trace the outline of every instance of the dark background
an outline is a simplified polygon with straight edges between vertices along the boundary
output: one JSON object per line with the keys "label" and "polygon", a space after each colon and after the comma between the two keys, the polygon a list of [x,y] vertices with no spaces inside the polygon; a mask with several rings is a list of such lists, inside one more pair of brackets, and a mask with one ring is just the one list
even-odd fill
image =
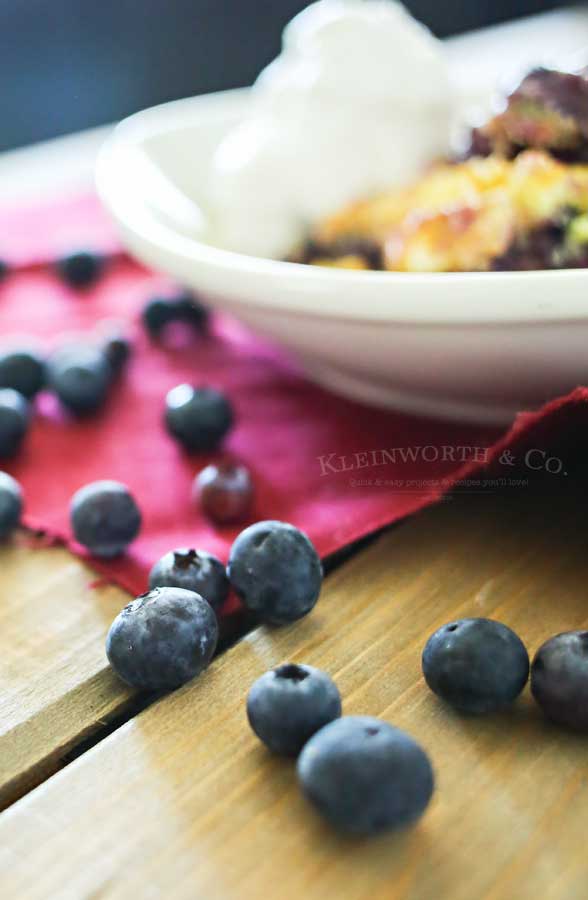
{"label": "dark background", "polygon": [[[0,0],[0,150],[118,119],[141,108],[178,97],[249,84],[263,66],[278,53],[283,26],[297,12],[308,5],[308,0]],[[405,4],[440,37],[511,18],[569,4],[570,0],[503,0],[410,0]]]}

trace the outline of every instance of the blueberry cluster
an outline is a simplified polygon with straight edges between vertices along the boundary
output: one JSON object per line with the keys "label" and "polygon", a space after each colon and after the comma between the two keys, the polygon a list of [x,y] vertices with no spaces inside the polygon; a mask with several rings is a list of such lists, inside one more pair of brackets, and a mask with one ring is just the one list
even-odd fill
{"label": "blueberry cluster", "polygon": [[425,679],[432,691],[461,713],[478,714],[496,712],[513,703],[526,685],[530,670],[532,695],[546,716],[554,722],[578,731],[588,732],[588,631],[575,631],[559,634],[545,642],[536,652],[531,666],[526,648],[516,633],[500,622],[482,618],[456,620],[441,627],[429,639],[422,655],[422,666]]}
{"label": "blueberry cluster", "polygon": [[433,770],[427,754],[412,737],[384,721],[368,716],[342,716],[341,698],[335,683],[325,672],[308,665],[288,663],[264,674],[251,687],[247,700],[247,716],[254,732],[273,753],[298,757],[297,772],[302,791],[319,812],[335,827],[350,834],[368,835],[409,825],[419,819],[429,804],[434,788]]}
{"label": "blueberry cluster", "polygon": [[[188,453],[212,453],[219,449],[235,424],[235,413],[232,403],[223,391],[208,385],[195,385],[183,383],[176,386],[169,391],[165,399],[163,421],[168,434]],[[246,520],[252,511],[254,491],[253,481],[249,470],[240,462],[225,459],[206,466],[195,479],[193,490],[194,500],[210,521],[221,526],[238,524]],[[200,334],[206,334],[210,313],[190,291],[183,291],[172,297],[152,297],[142,309],[142,324],[151,340],[160,341],[165,337],[168,327],[175,324],[187,325]]]}
{"label": "blueberry cluster", "polygon": [[66,410],[74,416],[82,416],[96,411],[104,402],[110,387],[128,359],[131,351],[130,342],[121,331],[110,328],[96,339],[85,342],[78,341],[65,344],[46,357],[35,347],[9,346],[0,352],[0,457],[9,457],[17,454],[29,429],[35,397],[43,390],[52,391]]}
{"label": "blueberry cluster", "polygon": [[[294,621],[311,611],[318,598],[322,576],[320,561],[314,547],[306,536],[291,525],[279,522],[261,522],[253,535],[264,538],[256,541],[248,537],[249,528],[235,541],[231,558],[237,555],[241,565],[246,566],[255,588],[244,588],[237,566],[237,578],[231,566],[227,569],[215,556],[203,550],[183,548],[166,553],[152,568],[149,578],[149,592],[128,606],[115,620],[108,635],[107,652],[111,665],[127,683],[144,690],[162,690],[179,686],[203,669],[213,654],[218,635],[211,623],[225,602],[231,586],[239,594],[246,608],[257,613],[261,621],[283,624]],[[95,555],[108,558],[123,551],[140,528],[140,514],[128,490],[115,482],[98,482],[79,491],[72,500],[72,523],[75,537]],[[274,552],[282,584],[276,585],[269,552]]]}

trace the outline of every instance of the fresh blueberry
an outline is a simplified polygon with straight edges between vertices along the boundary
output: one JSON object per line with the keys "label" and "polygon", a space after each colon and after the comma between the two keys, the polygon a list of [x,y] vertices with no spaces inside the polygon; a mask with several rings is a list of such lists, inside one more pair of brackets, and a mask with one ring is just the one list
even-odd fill
{"label": "fresh blueberry", "polygon": [[201,471],[195,480],[194,487],[194,494],[203,512],[214,522],[220,525],[236,523],[240,522],[247,518],[251,510],[254,492],[252,479],[249,471],[244,465],[228,463],[212,464]]}
{"label": "fresh blueberry", "polygon": [[318,731],[304,746],[297,763],[298,778],[304,794],[330,823],[342,831],[358,835],[370,835],[411,824],[423,814],[429,803],[434,789],[434,775],[428,755],[412,737],[387,723],[369,716],[352,716],[338,719]]}
{"label": "fresh blueberry", "polygon": [[161,333],[167,324],[171,322],[173,317],[173,311],[168,300],[161,298],[152,298],[144,305],[141,315],[143,325],[148,334],[153,338],[157,338]]}
{"label": "fresh blueberry", "polygon": [[9,270],[9,266],[8,265],[5,261],[0,259],[0,280],[1,280],[5,277]]}
{"label": "fresh blueberry", "polygon": [[57,270],[59,274],[67,284],[75,288],[84,288],[93,284],[100,276],[104,268],[104,258],[92,252],[84,251],[80,251],[68,255],[58,260],[56,264]]}
{"label": "fresh blueberry", "polygon": [[113,372],[103,352],[98,348],[88,345],[80,345],[76,347],[69,346],[54,354],[48,361],[48,384],[65,408],[75,415],[85,415],[96,411],[104,404],[112,378]]}
{"label": "fresh blueberry", "polygon": [[169,433],[179,441],[188,451],[195,452],[212,451],[216,449],[233,425],[234,417],[231,405],[225,395],[216,389],[208,387],[193,387],[187,384],[182,384],[171,390],[166,397],[165,422]]}
{"label": "fresh blueberry", "polygon": [[266,673],[256,680],[250,689],[247,700],[247,716],[252,729],[260,739],[273,753],[296,756],[308,740],[320,729],[341,715],[341,698],[336,685],[326,673],[312,666],[297,664],[285,664]]}
{"label": "fresh blueberry", "polygon": [[224,565],[214,556],[202,550],[188,549],[180,549],[166,553],[153,567],[149,577],[149,586],[152,590],[157,587],[176,587],[192,591],[204,597],[215,610],[219,609],[226,599],[229,589],[229,584]]}
{"label": "fresh blueberry", "polygon": [[190,325],[198,331],[203,331],[206,327],[209,317],[209,311],[195,296],[191,291],[184,291],[172,299],[176,314],[177,319]]}
{"label": "fresh blueberry", "polygon": [[113,335],[106,340],[102,347],[102,351],[114,374],[118,374],[124,367],[130,358],[132,347],[130,340],[122,334],[117,335]]}
{"label": "fresh blueberry", "polygon": [[422,655],[422,666],[425,679],[432,691],[461,712],[475,714],[494,712],[514,702],[525,686],[529,672],[529,658],[525,647],[520,639],[510,628],[499,622],[483,618],[469,618],[449,623],[441,627],[429,639]]}
{"label": "fresh blueberry", "polygon": [[228,570],[230,583],[246,607],[265,621],[274,624],[287,624],[303,617],[313,609],[319,597],[323,575],[320,559],[313,545],[306,535],[290,524],[274,521],[263,521],[250,526],[239,535],[231,548]]}
{"label": "fresh blueberry", "polygon": [[148,334],[155,339],[159,338],[167,325],[173,322],[181,322],[190,325],[199,331],[203,331],[208,321],[208,311],[195,297],[191,292],[186,291],[180,293],[174,297],[155,297],[149,300],[145,305],[142,312],[142,322]]}
{"label": "fresh blueberry", "polygon": [[536,701],[546,716],[557,723],[578,731],[588,732],[588,631],[573,631],[556,635],[543,644],[536,653],[531,668],[531,691]]}
{"label": "fresh blueberry", "polygon": [[29,424],[29,405],[23,395],[11,388],[1,388],[0,393],[0,457],[7,457],[15,455],[18,451],[27,432]]}
{"label": "fresh blueberry", "polygon": [[30,399],[41,390],[45,382],[45,362],[33,349],[19,348],[5,350],[0,355],[0,388],[7,387],[15,390],[22,394],[25,398]]}
{"label": "fresh blueberry", "polygon": [[115,481],[99,481],[89,484],[77,491],[71,501],[70,513],[73,532],[77,541],[87,547],[94,556],[109,559],[123,553],[139,532],[141,524],[141,514],[135,501],[126,486]]}
{"label": "fresh blueberry", "polygon": [[208,602],[196,593],[179,588],[166,587],[155,589],[139,597],[124,608],[111,625],[106,642],[106,651],[109,662],[120,678],[133,687],[144,690],[172,690],[191,680],[207,667],[215,651],[218,639],[218,626],[215,614]]}
{"label": "fresh blueberry", "polygon": [[0,472],[0,539],[6,538],[19,525],[22,512],[23,502],[22,491],[17,481],[5,472]]}

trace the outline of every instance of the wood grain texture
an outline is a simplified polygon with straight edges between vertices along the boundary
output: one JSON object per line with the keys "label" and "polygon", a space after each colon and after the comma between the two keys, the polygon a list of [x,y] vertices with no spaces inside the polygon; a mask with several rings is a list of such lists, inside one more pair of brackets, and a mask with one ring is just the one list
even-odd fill
{"label": "wood grain texture", "polygon": [[[425,689],[420,673],[420,652],[428,633],[450,618],[467,615],[495,616],[518,630],[532,652],[549,634],[588,622],[586,531],[584,505],[572,496],[565,499],[466,497],[430,511],[393,531],[329,578],[323,598],[311,617],[285,630],[259,628],[214,663],[205,676],[146,710],[0,816],[0,877],[3,898],[239,898],[384,898],[394,900],[527,900],[585,899],[588,871],[584,832],[588,813],[586,741],[545,723],[527,693],[511,712],[487,718],[462,718],[450,711]],[[412,732],[432,754],[439,786],[429,812],[414,830],[366,842],[341,838],[318,819],[297,790],[293,763],[270,757],[247,729],[243,702],[250,684],[264,670],[288,659],[324,667],[336,678],[343,695],[345,712],[378,715]]]}
{"label": "wood grain texture", "polygon": [[73,744],[123,710],[131,695],[109,669],[104,652],[104,639],[111,621],[128,599],[126,593],[113,586],[91,587],[97,576],[63,548],[33,548],[27,545],[27,537],[21,534],[14,542],[0,545],[0,806],[4,806],[59,767],[61,758]]}

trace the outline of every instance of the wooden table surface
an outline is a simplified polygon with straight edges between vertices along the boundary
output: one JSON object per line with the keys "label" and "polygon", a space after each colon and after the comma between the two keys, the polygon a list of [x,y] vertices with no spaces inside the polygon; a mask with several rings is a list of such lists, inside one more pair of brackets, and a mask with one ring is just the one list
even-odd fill
{"label": "wooden table surface", "polygon": [[[420,653],[427,636],[444,621],[467,614],[495,617],[516,628],[532,653],[551,633],[588,625],[588,553],[584,489],[554,490],[536,487],[508,496],[463,495],[397,526],[331,572],[314,614],[287,629],[254,629],[220,657],[201,678],[155,703],[123,687],[107,666],[103,643],[111,620],[129,598],[119,589],[97,585],[93,572],[63,549],[34,546],[25,533],[0,548],[0,893],[1,900],[89,900],[93,898],[160,898],[362,900],[585,900],[588,896],[586,741],[545,723],[527,692],[509,713],[483,718],[462,718],[446,708],[425,688],[420,671]],[[438,781],[431,809],[415,829],[366,842],[341,838],[319,820],[297,789],[293,763],[270,757],[249,732],[243,704],[250,684],[261,672],[286,660],[311,663],[330,671],[341,689],[345,712],[378,715],[414,734],[430,752]],[[450,41],[457,71],[471,76],[472,100],[492,73],[552,49],[563,55],[588,42],[588,12],[578,8]],[[87,185],[104,129],[0,156],[0,204]]]}
{"label": "wooden table surface", "polygon": [[[1,623],[0,772],[0,895],[4,898],[215,898],[233,900],[250,897],[433,900],[573,900],[587,897],[588,869],[585,835],[588,807],[586,740],[546,724],[527,692],[510,712],[483,718],[464,718],[450,711],[427,690],[420,673],[420,655],[425,638],[442,623],[457,616],[480,615],[498,618],[517,630],[532,653],[551,633],[588,625],[588,560],[584,502],[575,488],[546,495],[536,487],[515,496],[463,495],[399,525],[335,570],[327,579],[322,598],[313,615],[287,629],[256,628],[216,660],[201,678],[137,713],[136,700],[109,672],[102,648],[108,623],[126,598],[116,589],[91,587],[92,574],[61,549],[31,550],[20,538],[0,550]],[[341,689],[345,712],[378,715],[412,733],[430,752],[438,779],[431,808],[415,829],[369,841],[342,839],[318,818],[298,791],[293,763],[271,757],[254,738],[245,721],[245,696],[252,681],[265,670],[287,660],[311,663],[331,673]]]}

